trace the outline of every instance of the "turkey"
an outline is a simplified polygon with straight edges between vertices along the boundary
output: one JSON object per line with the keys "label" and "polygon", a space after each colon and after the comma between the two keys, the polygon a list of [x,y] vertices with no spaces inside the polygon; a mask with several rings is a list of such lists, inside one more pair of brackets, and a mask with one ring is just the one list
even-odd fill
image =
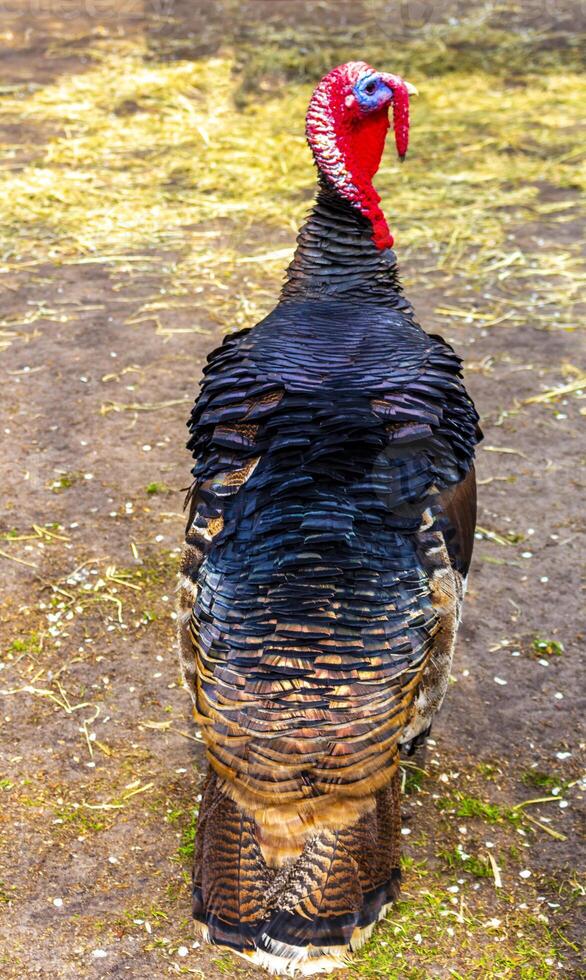
{"label": "turkey", "polygon": [[421,742],[445,696],[474,536],[476,497],[473,462],[479,419],[461,380],[461,360],[441,338],[424,333],[400,287],[392,238],[372,183],[382,155],[391,107],[397,151],[402,160],[407,151],[411,86],[398,77],[354,61],[333,70],[318,83],[308,107],[306,133],[318,169],[318,196],[303,228],[277,307],[257,326],[228,335],[208,359],[200,394],[191,413],[189,447],[195,459],[179,588],[179,628],[182,666],[209,762],[197,829],[193,876],[193,914],[205,938],[239,953],[275,973],[311,975],[344,966],[397,896],[400,882],[400,751]]}

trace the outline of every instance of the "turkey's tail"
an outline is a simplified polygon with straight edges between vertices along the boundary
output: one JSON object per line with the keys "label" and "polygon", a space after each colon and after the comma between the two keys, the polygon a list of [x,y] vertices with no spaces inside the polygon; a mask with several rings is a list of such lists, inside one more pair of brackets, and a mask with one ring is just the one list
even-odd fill
{"label": "turkey's tail", "polygon": [[211,771],[204,791],[197,832],[193,882],[193,916],[202,926],[203,936],[211,942],[227,946],[274,973],[312,975],[348,965],[345,957],[368,939],[376,923],[399,893],[400,807],[398,770],[389,785],[375,793],[373,809],[352,825],[341,829],[320,829],[306,840],[299,856],[276,868],[268,866],[263,855],[258,826],[222,789],[215,774]]}

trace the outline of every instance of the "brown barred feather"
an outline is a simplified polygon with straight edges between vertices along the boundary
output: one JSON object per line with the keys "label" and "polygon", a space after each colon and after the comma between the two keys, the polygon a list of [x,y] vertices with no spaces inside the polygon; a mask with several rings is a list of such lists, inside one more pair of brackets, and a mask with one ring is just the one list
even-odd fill
{"label": "brown barred feather", "polygon": [[198,885],[205,900],[206,913],[232,925],[261,923],[267,913],[266,896],[275,874],[266,867],[256,836],[254,821],[243,813],[234,802],[219,789],[217,778],[211,773],[203,793],[194,867],[194,885]]}
{"label": "brown barred feather", "polygon": [[231,946],[263,963],[258,951],[266,957],[268,966],[273,958],[295,960],[301,948],[309,961],[342,956],[344,947],[358,948],[372,925],[399,893],[400,825],[399,775],[397,770],[389,785],[371,799],[368,810],[353,824],[340,829],[323,829],[308,837],[299,853],[275,869],[267,863],[259,841],[259,827],[223,791],[214,771],[210,769],[203,794],[196,843],[193,874],[193,913],[210,940]]}

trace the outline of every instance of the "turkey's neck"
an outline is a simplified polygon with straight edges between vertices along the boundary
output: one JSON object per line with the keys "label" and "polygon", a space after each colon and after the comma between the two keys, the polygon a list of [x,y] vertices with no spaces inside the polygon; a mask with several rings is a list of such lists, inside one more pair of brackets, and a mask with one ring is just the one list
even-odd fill
{"label": "turkey's neck", "polygon": [[299,232],[297,248],[292,262],[288,269],[281,295],[282,300],[316,299],[333,300],[337,299],[386,305],[407,312],[412,308],[401,292],[395,253],[390,249],[378,250],[372,240],[372,226],[369,220],[327,184],[321,181],[315,203],[308,219]]}

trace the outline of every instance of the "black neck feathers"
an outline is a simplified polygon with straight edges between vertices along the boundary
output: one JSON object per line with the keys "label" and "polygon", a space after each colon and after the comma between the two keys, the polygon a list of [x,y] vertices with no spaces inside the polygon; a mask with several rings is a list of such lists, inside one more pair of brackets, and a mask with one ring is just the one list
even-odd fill
{"label": "black neck feathers", "polygon": [[389,306],[407,313],[412,311],[410,305],[403,295],[398,274],[396,255],[392,249],[378,250],[372,240],[372,227],[370,221],[334,190],[322,179],[313,209],[298,235],[296,252],[287,273],[281,296],[282,301],[309,299],[341,300]]}

